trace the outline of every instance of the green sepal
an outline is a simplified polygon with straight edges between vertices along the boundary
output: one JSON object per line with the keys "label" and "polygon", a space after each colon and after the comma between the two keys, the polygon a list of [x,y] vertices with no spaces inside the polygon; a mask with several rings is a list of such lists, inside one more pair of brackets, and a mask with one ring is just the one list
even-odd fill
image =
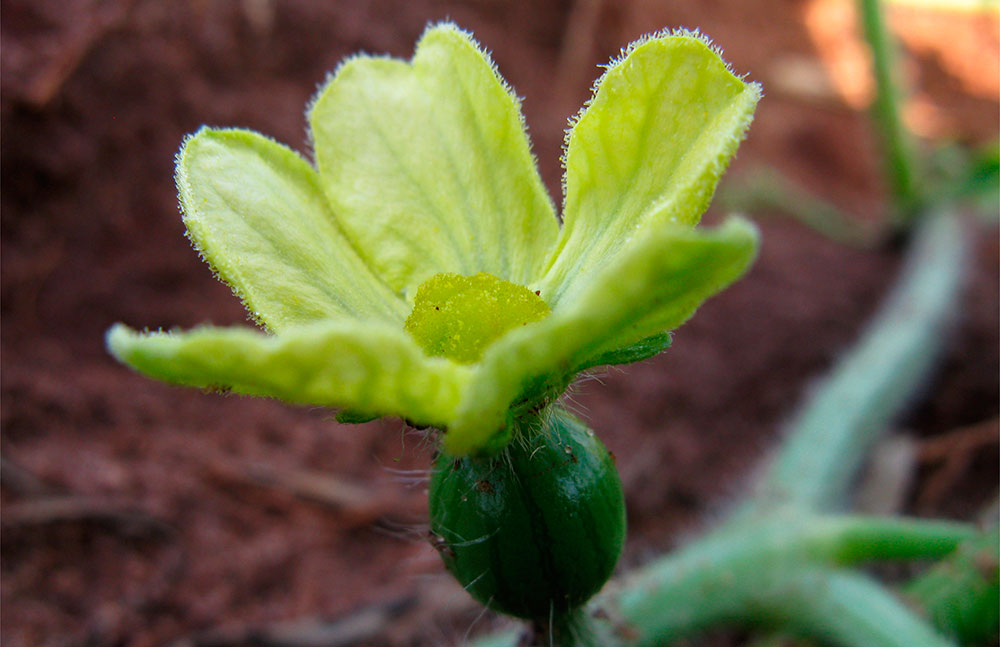
{"label": "green sepal", "polygon": [[376,420],[379,416],[376,414],[372,414],[351,410],[341,410],[335,415],[335,419],[338,423],[347,424],[362,424]]}
{"label": "green sepal", "polygon": [[411,338],[401,330],[371,322],[362,323],[326,322],[286,330],[279,336],[271,336],[249,328],[224,328],[204,327],[181,333],[138,333],[119,323],[107,332],[107,346],[112,355],[142,373],[167,382],[212,390],[278,398],[289,402],[320,405],[369,412],[381,416],[401,416],[419,424],[442,426],[452,418],[468,380],[469,370],[446,359],[426,357]]}
{"label": "green sepal", "polygon": [[523,426],[525,420],[530,420],[542,410],[557,400],[571,384],[579,372],[599,366],[627,364],[645,360],[658,354],[669,347],[672,341],[670,332],[664,332],[644,339],[633,345],[610,351],[600,352],[574,364],[570,370],[565,372],[556,371],[540,374],[522,383],[521,391],[516,400],[510,405],[503,430],[489,439],[486,444],[474,452],[490,455],[506,446],[517,429]]}
{"label": "green sepal", "polygon": [[672,342],[672,334],[668,332],[662,332],[645,338],[632,345],[600,353],[586,360],[573,370],[580,371],[598,366],[630,364],[651,358],[669,348]]}

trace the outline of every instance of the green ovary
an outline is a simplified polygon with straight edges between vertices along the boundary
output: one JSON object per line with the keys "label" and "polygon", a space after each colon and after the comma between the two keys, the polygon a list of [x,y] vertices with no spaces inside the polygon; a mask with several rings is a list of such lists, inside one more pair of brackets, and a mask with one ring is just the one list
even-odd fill
{"label": "green ovary", "polygon": [[463,364],[473,363],[479,360],[487,347],[510,330],[544,319],[551,311],[539,295],[523,286],[483,273],[467,276],[443,272],[432,277],[420,285],[415,296],[413,309],[405,322],[405,328],[429,356],[446,357]]}

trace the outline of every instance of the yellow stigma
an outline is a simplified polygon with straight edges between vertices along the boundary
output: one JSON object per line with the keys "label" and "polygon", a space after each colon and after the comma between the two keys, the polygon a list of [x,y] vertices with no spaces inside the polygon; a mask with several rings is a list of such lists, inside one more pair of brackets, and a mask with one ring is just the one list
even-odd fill
{"label": "yellow stigma", "polygon": [[480,359],[486,347],[510,330],[545,318],[550,312],[548,305],[535,293],[522,286],[485,273],[468,276],[443,272],[432,277],[420,285],[415,296],[413,309],[405,322],[405,328],[415,339],[428,355],[446,357],[463,364],[473,363]]}

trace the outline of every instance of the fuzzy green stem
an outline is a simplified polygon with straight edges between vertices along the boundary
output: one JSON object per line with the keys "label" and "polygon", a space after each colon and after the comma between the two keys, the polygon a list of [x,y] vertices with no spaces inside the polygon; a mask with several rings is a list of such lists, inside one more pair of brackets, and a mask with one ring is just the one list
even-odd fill
{"label": "fuzzy green stem", "polygon": [[595,617],[583,608],[577,608],[560,617],[553,617],[548,623],[538,622],[518,630],[504,631],[482,637],[472,642],[470,647],[519,647],[527,645],[542,647],[622,647],[626,644],[615,632],[614,626],[604,618]]}
{"label": "fuzzy green stem", "polygon": [[775,614],[775,620],[795,632],[819,639],[824,643],[853,647],[954,647],[954,643],[938,633],[924,620],[916,615],[899,600],[874,580],[857,573],[807,569],[783,580],[781,587],[772,589],[764,594],[759,601],[768,612]]}
{"label": "fuzzy green stem", "polygon": [[896,225],[906,225],[922,204],[918,184],[919,177],[914,143],[910,134],[903,124],[900,113],[900,89],[896,74],[898,69],[896,64],[897,56],[896,45],[887,29],[880,0],[858,0],[864,34],[872,52],[874,73],[876,84],[876,95],[872,108],[872,116],[879,131],[884,151],[886,177],[894,200]]}
{"label": "fuzzy green stem", "polygon": [[946,338],[944,332],[955,305],[967,254],[967,243],[960,222],[949,214],[929,214],[917,229],[898,281],[858,343],[843,357],[823,383],[814,390],[790,425],[790,434],[758,484],[753,497],[743,512],[779,507],[820,508],[841,505],[852,480],[868,451],[926,378]]}
{"label": "fuzzy green stem", "polygon": [[782,590],[786,579],[802,569],[852,564],[879,559],[914,559],[938,557],[949,553],[961,542],[973,535],[973,529],[965,524],[904,519],[858,517],[852,516],[817,518],[783,515],[767,521],[727,528],[703,539],[675,554],[652,563],[631,576],[622,589],[600,599],[597,604],[607,604],[616,609],[635,633],[642,637],[637,644],[657,644],[691,634],[719,623],[755,624],[767,620],[768,616],[760,612],[760,593],[771,589]]}
{"label": "fuzzy green stem", "polygon": [[561,617],[553,618],[549,624],[544,626],[540,625],[536,629],[536,644],[547,647],[616,647],[622,643],[614,636],[607,622],[591,617],[584,608],[577,608]]}

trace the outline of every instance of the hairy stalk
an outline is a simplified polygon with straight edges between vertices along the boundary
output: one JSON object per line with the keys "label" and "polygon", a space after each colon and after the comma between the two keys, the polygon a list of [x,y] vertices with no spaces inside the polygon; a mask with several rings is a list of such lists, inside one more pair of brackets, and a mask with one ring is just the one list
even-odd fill
{"label": "hairy stalk", "polygon": [[878,129],[884,150],[885,173],[894,201],[894,215],[898,226],[906,226],[922,204],[918,182],[919,176],[913,139],[903,124],[900,113],[900,86],[895,76],[898,69],[896,45],[887,29],[880,0],[858,0],[864,34],[872,52],[873,68],[876,84],[876,95],[872,108],[872,115]]}
{"label": "hairy stalk", "polygon": [[593,614],[583,608],[578,608],[560,617],[553,617],[547,623],[539,622],[525,628],[500,632],[479,638],[471,643],[472,647],[623,647],[627,644],[616,631],[615,625],[600,613]]}
{"label": "hairy stalk", "polygon": [[915,233],[899,280],[859,342],[844,356],[825,380],[816,387],[790,425],[788,437],[765,472],[743,513],[782,507],[819,508],[841,505],[858,467],[893,417],[904,407],[927,376],[946,338],[944,333],[957,298],[968,247],[960,222],[949,214],[928,214]]}
{"label": "hairy stalk", "polygon": [[[718,623],[758,624],[769,619],[760,597],[766,591],[786,591],[787,580],[802,569],[850,564],[877,559],[913,559],[939,557],[948,553],[974,533],[967,524],[915,520],[856,517],[813,518],[781,515],[758,523],[723,530],[700,540],[675,554],[654,562],[635,573],[619,591],[614,591],[598,600],[616,610],[639,638],[637,645],[656,644],[688,635]],[[794,590],[794,595],[802,605],[809,605],[808,594]],[[768,603],[780,606],[779,593],[768,593]]]}
{"label": "hairy stalk", "polygon": [[616,647],[621,644],[614,635],[608,623],[593,617],[583,608],[578,608],[560,617],[553,618],[547,625],[539,625],[536,629],[536,644],[540,647]]}
{"label": "hairy stalk", "polygon": [[769,611],[776,613],[775,620],[795,632],[820,639],[822,642],[850,647],[954,647],[954,643],[942,635],[874,580],[858,573],[840,571],[804,570],[800,573],[783,580],[781,588],[772,590],[777,597],[770,604],[768,599],[760,600]]}

